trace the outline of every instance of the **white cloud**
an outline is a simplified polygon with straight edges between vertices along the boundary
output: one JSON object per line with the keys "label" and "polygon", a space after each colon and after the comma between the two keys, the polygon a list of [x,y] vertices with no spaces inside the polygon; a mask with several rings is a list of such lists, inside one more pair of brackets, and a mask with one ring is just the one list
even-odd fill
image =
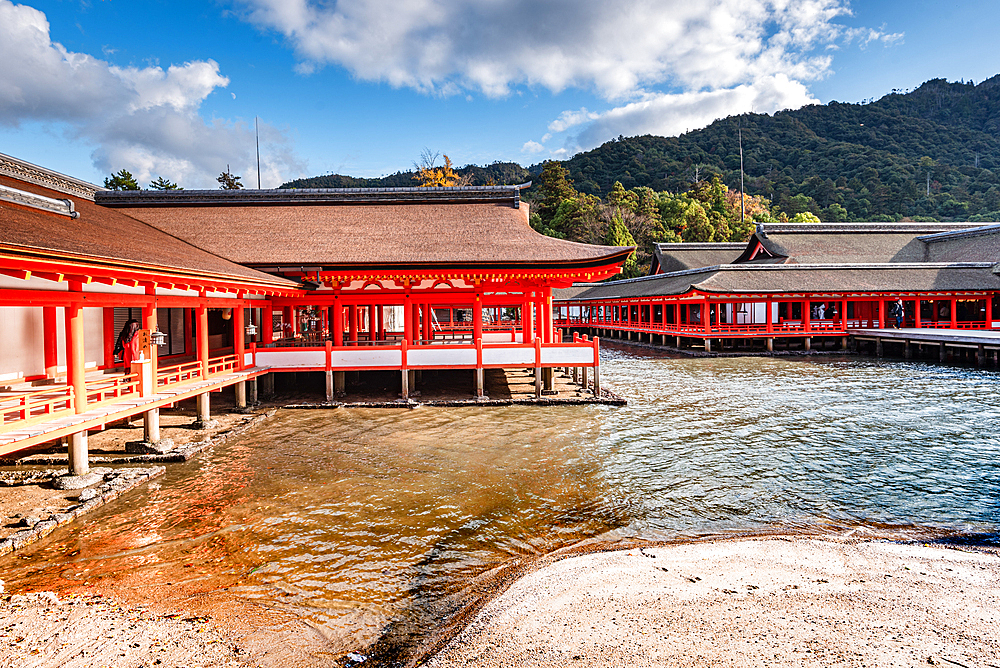
{"label": "white cloud", "polygon": [[546,150],[544,146],[540,143],[530,140],[523,144],[521,151],[522,153],[531,154],[536,154],[542,152]]}
{"label": "white cloud", "polygon": [[829,57],[813,55],[816,49],[840,37],[845,29],[833,20],[850,12],[845,0],[625,0],[614,4],[601,0],[507,0],[356,0],[328,3],[309,0],[243,0],[249,21],[284,34],[301,60],[300,73],[328,64],[341,65],[359,78],[443,94],[476,89],[490,96],[505,96],[514,86],[527,85],[558,92],[569,87],[591,88],[607,99],[631,98],[652,86],[667,85],[689,90],[729,87],[781,72],[795,79],[813,79],[828,71]]}
{"label": "white cloud", "polygon": [[600,115],[578,135],[568,139],[570,150],[587,150],[620,135],[631,136],[649,134],[671,136],[706,126],[716,119],[745,112],[770,113],[784,109],[800,107],[817,101],[803,84],[780,74],[752,83],[714,91],[653,95],[644,100],[617,107]]}
{"label": "white cloud", "polygon": [[[253,158],[253,130],[240,123],[217,121],[206,123],[197,112],[209,94],[230,84],[214,60],[196,61],[168,67],[118,67],[89,55],[67,51],[61,44],[52,42],[45,14],[33,8],[0,0],[0,101],[0,124],[15,126],[30,120],[68,125],[71,136],[98,145],[92,156],[97,167],[108,173],[126,167],[143,183],[162,175],[188,188],[216,186],[214,179],[228,164],[245,174],[254,171],[252,184],[256,186],[256,170]],[[282,173],[302,171],[303,166],[292,152],[284,135],[269,125],[261,125],[262,139],[269,150],[263,185],[276,185],[283,180]]]}

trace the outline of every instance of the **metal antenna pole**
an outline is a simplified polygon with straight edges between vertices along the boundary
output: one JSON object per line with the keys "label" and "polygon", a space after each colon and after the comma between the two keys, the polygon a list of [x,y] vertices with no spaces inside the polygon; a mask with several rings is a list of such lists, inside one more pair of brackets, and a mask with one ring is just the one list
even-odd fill
{"label": "metal antenna pole", "polygon": [[260,168],[259,141],[259,135],[258,118],[259,117],[255,116],[255,128],[256,146],[257,166],[258,186],[258,190],[261,189]]}
{"label": "metal antenna pole", "polygon": [[738,129],[739,139],[741,179],[741,224],[745,224],[745,202],[744,179],[743,154],[741,124],[741,120],[740,118]]}

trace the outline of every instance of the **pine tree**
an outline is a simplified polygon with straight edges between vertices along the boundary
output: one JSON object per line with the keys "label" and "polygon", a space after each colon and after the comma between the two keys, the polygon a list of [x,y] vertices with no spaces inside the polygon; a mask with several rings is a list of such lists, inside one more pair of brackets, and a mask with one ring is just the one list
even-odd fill
{"label": "pine tree", "polygon": [[181,190],[177,184],[166,179],[161,176],[149,183],[150,189],[163,191],[170,190]]}
{"label": "pine tree", "polygon": [[231,174],[229,165],[227,163],[227,170],[220,175],[217,180],[220,184],[220,189],[227,190],[234,190],[243,189],[243,185],[241,182],[241,176]]}
{"label": "pine tree", "polygon": [[136,180],[130,172],[125,169],[123,169],[107,178],[104,179],[104,185],[106,189],[119,191],[128,190],[138,190],[140,189]]}

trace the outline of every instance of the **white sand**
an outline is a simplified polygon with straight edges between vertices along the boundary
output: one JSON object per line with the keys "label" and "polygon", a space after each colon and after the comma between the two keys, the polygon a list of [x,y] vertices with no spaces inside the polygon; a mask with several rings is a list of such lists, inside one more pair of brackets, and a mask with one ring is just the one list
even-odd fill
{"label": "white sand", "polygon": [[930,546],[770,538],[680,545],[579,556],[559,561],[516,582],[507,592],[487,605],[466,629],[425,665],[433,668],[453,666],[863,666],[867,667],[932,665],[1000,668],[1000,556]]}

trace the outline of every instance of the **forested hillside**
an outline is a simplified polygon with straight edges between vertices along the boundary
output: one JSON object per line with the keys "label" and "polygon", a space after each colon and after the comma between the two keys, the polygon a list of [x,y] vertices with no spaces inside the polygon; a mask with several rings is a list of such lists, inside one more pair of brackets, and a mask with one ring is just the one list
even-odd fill
{"label": "forested hillside", "polygon": [[[976,85],[933,80],[906,94],[895,92],[868,104],[831,103],[771,114],[749,114],[720,120],[705,128],[676,137],[621,137],[563,162],[577,191],[606,198],[617,181],[629,190],[642,185],[656,191],[685,192],[697,181],[717,176],[731,189],[739,189],[739,149],[737,127],[742,125],[746,194],[765,196],[777,210],[790,216],[807,211],[826,221],[897,220],[908,218],[986,221],[1000,220],[1000,75]],[[538,177],[543,165],[524,168],[514,163],[496,163],[483,167],[469,166],[455,170],[473,185],[518,183]],[[336,174],[292,181],[283,187],[395,187],[415,185],[413,172],[403,172],[380,179],[360,179]],[[529,200],[537,193],[524,193]]]}

